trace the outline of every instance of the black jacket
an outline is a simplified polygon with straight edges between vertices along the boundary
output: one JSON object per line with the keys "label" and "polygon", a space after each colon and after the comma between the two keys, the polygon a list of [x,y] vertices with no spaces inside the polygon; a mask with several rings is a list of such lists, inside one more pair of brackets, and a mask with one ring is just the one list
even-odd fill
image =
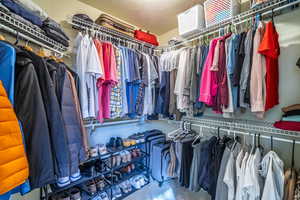
{"label": "black jacket", "polygon": [[49,130],[51,142],[52,151],[54,160],[55,172],[58,177],[66,177],[70,176],[69,170],[70,164],[70,159],[67,144],[67,140],[66,133],[63,120],[60,109],[60,106],[56,97],[55,88],[47,68],[47,65],[44,59],[38,56],[32,52],[26,51],[30,57],[33,62],[34,67],[38,77],[40,87],[43,100],[48,121]]}
{"label": "black jacket", "polygon": [[83,146],[82,141],[82,135],[80,127],[80,122],[77,116],[78,116],[71,86],[71,82],[67,74],[66,70],[66,66],[62,63],[57,63],[52,60],[48,60],[48,68],[50,72],[51,76],[54,80],[58,99],[66,132],[68,143],[68,148],[70,155],[70,173],[73,174],[79,171],[79,163],[85,159],[85,155]]}
{"label": "black jacket", "polygon": [[29,162],[30,174],[29,178],[32,189],[38,188],[55,181],[55,176],[53,163],[53,159],[51,151],[51,143],[47,118],[40,87],[37,75],[32,61],[26,52],[17,48],[16,49],[16,53],[15,84],[15,109],[17,117],[21,121],[24,133],[26,147],[26,151]]}

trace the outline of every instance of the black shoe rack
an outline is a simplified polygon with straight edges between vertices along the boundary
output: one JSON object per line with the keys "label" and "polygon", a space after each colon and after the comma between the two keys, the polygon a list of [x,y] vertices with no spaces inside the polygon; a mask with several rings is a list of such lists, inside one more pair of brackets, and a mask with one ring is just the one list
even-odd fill
{"label": "black shoe rack", "polygon": [[[82,178],[64,187],[59,187],[55,184],[50,184],[50,187],[48,186],[41,188],[40,196],[41,196],[40,200],[56,200],[55,196],[61,193],[67,193],[71,188],[75,188],[81,191],[82,200],[88,200],[92,199],[101,193],[105,191],[108,195],[110,200],[112,199],[112,188],[129,179],[137,175],[145,175],[148,181],[143,187],[149,184],[150,177],[149,174],[149,169],[147,166],[147,157],[149,156],[145,151],[146,147],[146,143],[140,143],[128,147],[124,147],[116,149],[108,149],[108,153],[106,154],[91,158],[80,164],[82,165],[99,161],[99,160],[103,161],[108,159],[110,163],[109,167],[106,163],[106,170],[100,173],[95,171],[91,176],[85,174],[81,172]],[[113,161],[112,157],[121,153],[119,152],[132,150],[134,149],[140,149],[141,155],[138,157],[131,159],[131,161],[121,164],[117,166],[113,166]],[[98,191],[94,194],[90,193],[86,185],[89,182],[102,177],[103,177],[106,183],[106,185],[102,191]],[[118,180],[109,181],[104,178],[109,175],[112,177],[115,173],[117,171],[131,164],[134,164],[136,168],[129,173],[122,174],[122,178]],[[122,190],[122,196],[116,199],[117,200],[123,199],[138,190],[132,187],[132,191],[124,194]]]}

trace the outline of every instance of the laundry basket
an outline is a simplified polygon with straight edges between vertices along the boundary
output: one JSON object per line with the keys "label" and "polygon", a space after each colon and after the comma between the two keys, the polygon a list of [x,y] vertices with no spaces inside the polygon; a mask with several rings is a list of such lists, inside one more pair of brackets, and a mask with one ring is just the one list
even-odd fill
{"label": "laundry basket", "polygon": [[204,2],[205,18],[206,27],[212,26],[216,24],[220,23],[231,18],[236,15],[239,14],[241,5],[239,0],[208,0]]}

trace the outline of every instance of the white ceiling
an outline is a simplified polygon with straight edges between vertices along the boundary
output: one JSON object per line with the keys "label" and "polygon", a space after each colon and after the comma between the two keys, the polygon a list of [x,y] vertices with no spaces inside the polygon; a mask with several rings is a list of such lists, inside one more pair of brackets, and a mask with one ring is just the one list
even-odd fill
{"label": "white ceiling", "polygon": [[205,0],[80,0],[80,1],[116,17],[141,28],[149,31],[158,35],[160,35],[168,31],[177,27],[177,19],[176,15],[186,10],[194,5],[198,3],[201,3]]}

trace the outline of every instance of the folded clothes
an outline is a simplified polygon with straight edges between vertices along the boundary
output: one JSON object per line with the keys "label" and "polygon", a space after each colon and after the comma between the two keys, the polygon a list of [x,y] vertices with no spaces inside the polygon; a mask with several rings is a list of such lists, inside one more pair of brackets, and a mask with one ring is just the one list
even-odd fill
{"label": "folded clothes", "polygon": [[11,0],[1,0],[1,3],[6,7],[12,12],[20,16],[34,24],[40,27],[42,26],[42,19],[40,17],[29,11],[17,3]]}
{"label": "folded clothes", "polygon": [[300,115],[296,115],[292,116],[284,117],[283,116],[282,121],[289,121],[296,122],[300,122]]}
{"label": "folded clothes", "polygon": [[65,33],[61,27],[60,24],[59,24],[50,18],[47,18],[43,23],[43,27],[41,28],[47,28],[52,29],[57,32],[66,40],[70,40],[68,36]]}
{"label": "folded clothes", "polygon": [[[72,21],[75,22],[77,23],[75,24],[83,25],[87,27],[87,28],[91,28],[91,26],[86,24],[93,24],[94,22],[88,15],[84,14],[75,14],[73,17]],[[79,20],[85,22],[89,22],[87,23],[79,23],[77,22],[79,21],[75,19],[79,19]],[[80,29],[78,30],[82,29],[77,27],[77,26],[71,26],[75,29]]]}
{"label": "folded clothes", "polygon": [[56,41],[66,47],[69,47],[69,41],[64,38],[61,34],[52,29],[48,28],[45,28],[43,29],[48,37]]}
{"label": "folded clothes", "polygon": [[274,123],[274,127],[275,127],[279,129],[293,131],[300,131],[300,122],[283,121],[282,121],[278,121]]}
{"label": "folded clothes", "polygon": [[292,111],[288,111],[282,116],[284,117],[295,116],[299,115],[300,117],[300,110],[290,110]]}
{"label": "folded clothes", "polygon": [[9,12],[9,9],[0,2],[0,10],[5,12]]}
{"label": "folded clothes", "polygon": [[24,8],[38,16],[43,20],[45,20],[48,16],[46,12],[39,6],[31,0],[13,0],[16,2]]}

